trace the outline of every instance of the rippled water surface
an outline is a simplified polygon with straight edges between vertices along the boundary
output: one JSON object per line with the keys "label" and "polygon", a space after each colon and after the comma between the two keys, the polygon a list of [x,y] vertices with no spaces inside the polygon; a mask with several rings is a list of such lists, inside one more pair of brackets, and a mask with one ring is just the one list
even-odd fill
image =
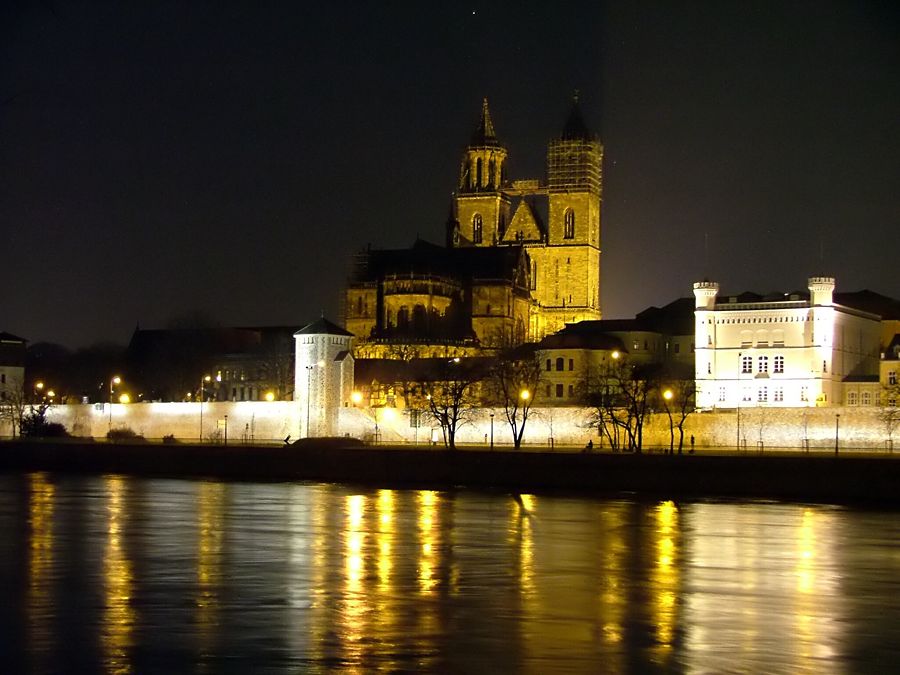
{"label": "rippled water surface", "polygon": [[299,484],[247,484],[34,474],[0,477],[0,640],[4,672],[213,673],[320,672],[743,672],[764,673],[897,672],[900,667],[900,520],[898,514],[813,505],[640,502],[523,495],[520,503],[510,495],[457,491],[367,490],[342,486]]}

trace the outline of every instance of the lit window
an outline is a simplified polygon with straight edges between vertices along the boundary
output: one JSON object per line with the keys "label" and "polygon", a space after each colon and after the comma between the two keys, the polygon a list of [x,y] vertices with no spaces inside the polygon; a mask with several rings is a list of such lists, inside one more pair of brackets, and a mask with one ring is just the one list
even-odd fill
{"label": "lit window", "polygon": [[784,373],[784,356],[774,356],[773,371],[775,373]]}
{"label": "lit window", "polygon": [[769,362],[768,356],[759,356],[758,359],[758,373],[768,373],[768,360]]}
{"label": "lit window", "polygon": [[741,360],[741,373],[747,374],[752,372],[752,357],[748,356],[744,356]]}
{"label": "lit window", "polygon": [[574,211],[570,208],[565,211],[564,218],[564,238],[569,239],[574,238],[575,224],[575,218]]}
{"label": "lit window", "polygon": [[863,391],[861,395],[861,401],[863,406],[869,406],[872,404],[871,399],[871,393],[867,391]]}
{"label": "lit window", "polygon": [[848,393],[848,405],[854,406],[857,405],[858,401],[857,393],[855,392],[852,392]]}

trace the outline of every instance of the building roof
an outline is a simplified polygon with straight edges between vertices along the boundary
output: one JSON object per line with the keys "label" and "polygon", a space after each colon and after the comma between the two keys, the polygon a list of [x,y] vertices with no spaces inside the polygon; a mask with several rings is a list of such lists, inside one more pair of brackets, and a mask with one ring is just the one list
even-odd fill
{"label": "building roof", "polygon": [[561,140],[593,140],[594,137],[587,127],[582,116],[578,100],[577,92],[573,97],[573,102],[567,119],[560,136]]}
{"label": "building roof", "polygon": [[354,336],[343,328],[329,321],[324,316],[305,326],[293,334],[296,335],[323,335]]}
{"label": "building roof", "polygon": [[557,335],[580,335],[589,336],[607,333],[638,332],[649,332],[670,335],[694,335],[694,298],[680,298],[662,307],[650,307],[637,314],[634,319],[608,319],[585,321],[566,325]]}
{"label": "building roof", "polygon": [[448,248],[436,245],[418,238],[411,247],[403,249],[369,250],[359,256],[352,281],[356,283],[375,281],[387,275],[408,274],[412,276],[439,276],[447,278],[466,278],[472,280],[504,279],[514,280],[524,248],[520,246],[474,247]]}
{"label": "building roof", "polygon": [[27,342],[26,340],[22,338],[7,332],[0,332],[0,342],[9,343],[14,343],[23,344]]}
{"label": "building roof", "polygon": [[[883,319],[894,320],[900,320],[900,301],[867,289],[857,291],[845,292],[834,292],[832,296],[833,304],[864,312],[877,315]],[[741,303],[751,303],[797,301],[809,302],[810,296],[808,289],[785,292],[771,292],[763,294],[747,291],[737,294],[719,293],[716,303],[717,307],[726,309],[728,304]]]}
{"label": "building roof", "polygon": [[489,109],[487,97],[486,96],[483,100],[481,115],[479,123],[472,135],[470,142],[470,146],[482,147],[485,146],[500,146],[499,142],[496,136]]}

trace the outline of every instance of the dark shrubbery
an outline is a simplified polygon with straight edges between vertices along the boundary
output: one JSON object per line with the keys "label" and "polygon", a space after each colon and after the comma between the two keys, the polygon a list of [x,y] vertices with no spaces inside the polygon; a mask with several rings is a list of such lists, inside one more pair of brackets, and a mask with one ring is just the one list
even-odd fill
{"label": "dark shrubbery", "polygon": [[174,434],[167,434],[169,435],[164,435],[162,438],[162,443],[165,444],[177,444],[178,442],[176,438],[175,439]]}
{"label": "dark shrubbery", "polygon": [[67,437],[70,435],[62,423],[48,422],[46,418],[47,411],[49,406],[45,405],[36,407],[32,406],[29,413],[24,416],[21,421],[20,434],[23,437],[38,438],[58,438]]}
{"label": "dark shrubbery", "polygon": [[130,428],[126,427],[121,427],[123,428],[112,429],[107,432],[107,439],[113,441],[141,441],[145,440],[143,435],[137,433]]}

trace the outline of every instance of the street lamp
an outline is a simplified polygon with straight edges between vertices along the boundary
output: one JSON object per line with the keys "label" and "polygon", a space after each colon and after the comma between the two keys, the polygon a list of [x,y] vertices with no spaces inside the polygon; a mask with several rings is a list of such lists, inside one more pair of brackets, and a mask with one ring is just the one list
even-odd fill
{"label": "street lamp", "polygon": [[490,447],[493,451],[494,443],[494,412],[490,412]]}
{"label": "street lamp", "polygon": [[109,404],[110,408],[109,413],[109,429],[111,432],[112,420],[112,408],[113,402],[114,386],[120,384],[122,380],[120,376],[116,375],[111,378],[109,388]]}
{"label": "street lamp", "polygon": [[835,414],[835,455],[838,456],[839,446],[839,424],[840,414]]}
{"label": "street lamp", "polygon": [[527,401],[530,397],[530,393],[531,392],[526,389],[521,391],[520,392],[520,397],[523,401]]}
{"label": "street lamp", "polygon": [[[663,392],[664,406],[668,416],[670,424],[670,444],[669,453],[670,455],[674,453],[674,429],[672,416],[670,406],[669,408],[669,403],[673,398],[674,395],[671,389],[667,389]],[[681,452],[681,444],[680,448],[679,452]]]}
{"label": "street lamp", "polygon": [[275,399],[275,395],[273,391],[270,391],[265,394],[265,400],[268,402],[273,402]]}
{"label": "street lamp", "polygon": [[200,406],[199,425],[199,438],[201,445],[203,441],[202,433],[203,429],[203,411],[204,395],[205,383],[210,382],[212,379],[210,375],[206,375],[201,378],[199,401]]}

